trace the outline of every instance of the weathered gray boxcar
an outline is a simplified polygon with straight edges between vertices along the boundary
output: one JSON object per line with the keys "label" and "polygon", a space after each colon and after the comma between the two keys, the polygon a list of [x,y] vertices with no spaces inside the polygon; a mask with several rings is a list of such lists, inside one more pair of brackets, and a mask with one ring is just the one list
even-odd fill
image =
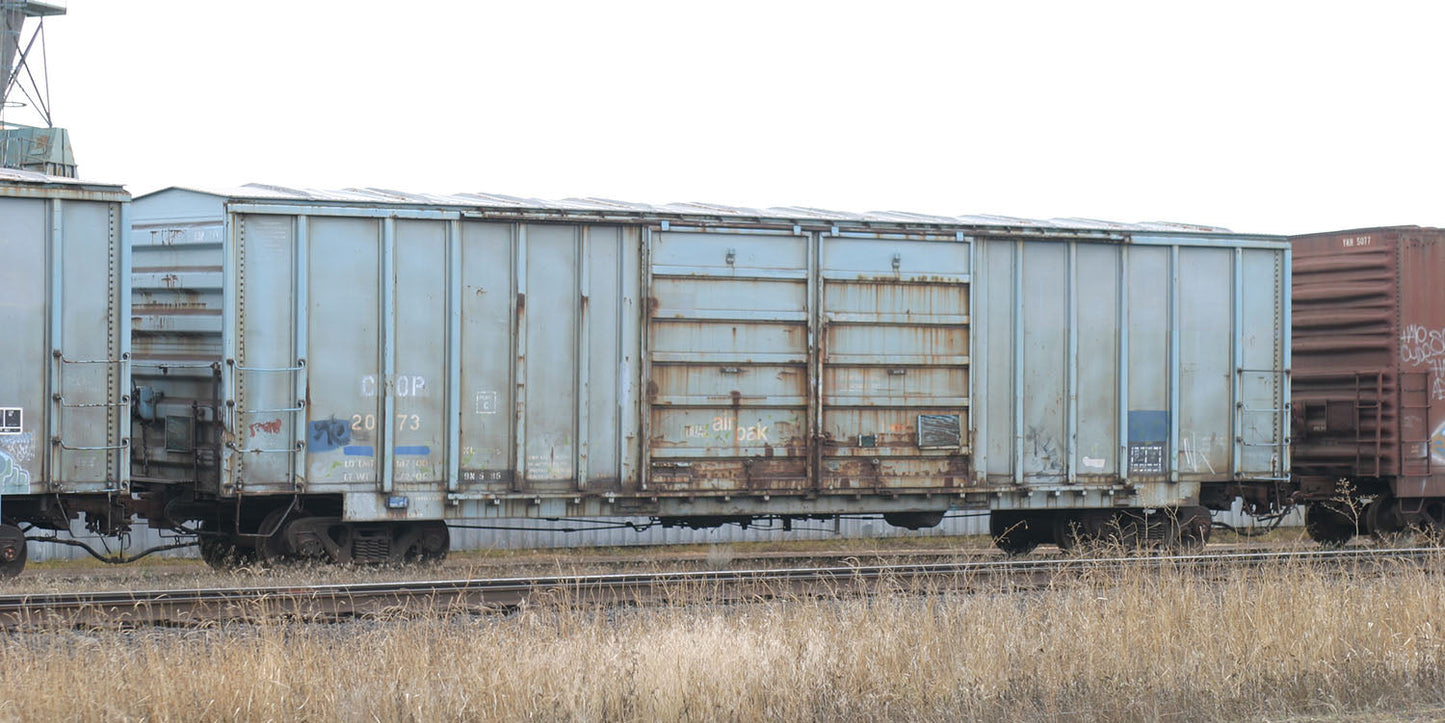
{"label": "weathered gray boxcar", "polygon": [[554,202],[485,195],[427,196],[368,190],[327,192],[248,186],[218,191],[172,188],[136,199],[134,212],[136,425],[132,472],[156,515],[205,521],[208,558],[249,553],[359,559],[444,553],[446,519],[646,515],[684,526],[871,513],[903,526],[930,526],[952,509],[994,510],[995,531],[1010,550],[1171,512],[1164,534],[1204,537],[1209,526],[1203,506],[1226,507],[1236,494],[1262,498],[1288,473],[1288,248],[1282,239],[1168,224],[1137,225],[681,205],[650,206],[591,199]]}
{"label": "weathered gray boxcar", "polygon": [[25,543],[20,524],[64,531],[79,512],[87,512],[87,522],[97,531],[114,531],[112,523],[124,524],[123,498],[129,495],[129,465],[125,447],[129,429],[129,258],[124,241],[129,195],[120,187],[0,168],[0,339],[4,339],[4,360],[0,364],[0,516],[0,575],[16,574],[25,564]]}
{"label": "weathered gray boxcar", "polygon": [[1412,525],[1445,527],[1445,282],[1445,229],[1404,226],[1320,233],[1290,238],[1298,261],[1293,281],[1297,309],[1294,318],[1294,470],[1301,492],[1312,501],[1307,507],[1307,528],[1318,541],[1341,543],[1359,531],[1393,533]]}

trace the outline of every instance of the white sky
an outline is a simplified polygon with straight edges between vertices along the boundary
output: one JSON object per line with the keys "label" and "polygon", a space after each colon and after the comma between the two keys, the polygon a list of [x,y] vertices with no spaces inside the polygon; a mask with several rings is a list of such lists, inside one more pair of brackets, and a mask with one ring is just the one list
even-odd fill
{"label": "white sky", "polygon": [[69,128],[83,178],[124,183],[136,194],[171,185],[236,185],[247,182],[330,188],[369,186],[442,193],[477,191],[541,197],[597,196],[644,202],[699,201],[751,206],[802,205],[853,211],[880,210],[1206,223],[1252,232],[1291,233],[1391,224],[1445,225],[1445,45],[1445,2],[867,2],[537,2],[249,0],[69,0],[69,14],[46,21],[55,124]]}

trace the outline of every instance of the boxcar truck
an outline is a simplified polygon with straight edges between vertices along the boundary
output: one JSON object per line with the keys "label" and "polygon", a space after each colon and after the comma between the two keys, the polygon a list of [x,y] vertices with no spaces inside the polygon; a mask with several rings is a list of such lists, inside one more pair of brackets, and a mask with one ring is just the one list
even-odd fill
{"label": "boxcar truck", "polygon": [[129,480],[129,257],[124,241],[129,197],[122,187],[0,168],[0,334],[5,355],[0,360],[0,576],[13,576],[23,570],[27,557],[26,533],[37,530],[70,530],[70,521],[84,514],[86,527],[99,535],[124,532],[131,514]]}
{"label": "boxcar truck", "polygon": [[1340,545],[1359,532],[1388,535],[1416,527],[1438,532],[1445,524],[1445,282],[1445,231],[1415,225],[1330,232],[1291,237],[1296,263],[1293,276],[1295,373],[1293,381],[1294,473],[1306,504],[1306,529],[1315,540]]}
{"label": "boxcar truck", "polygon": [[357,561],[438,557],[448,550],[447,521],[636,516],[692,527],[865,514],[913,528],[935,525],[947,514],[992,514],[993,535],[1010,552],[1114,531],[1128,538],[1202,543],[1210,530],[1209,508],[1225,508],[1241,495],[1257,509],[1274,505],[1288,471],[1289,247],[1282,239],[1193,226],[735,208],[695,204],[656,206],[591,199],[549,201],[477,194],[434,196],[375,190],[318,191],[255,185],[232,189],[169,188],[134,201],[134,424],[131,469],[140,505],[164,524],[201,530],[204,556],[215,563],[249,556]]}

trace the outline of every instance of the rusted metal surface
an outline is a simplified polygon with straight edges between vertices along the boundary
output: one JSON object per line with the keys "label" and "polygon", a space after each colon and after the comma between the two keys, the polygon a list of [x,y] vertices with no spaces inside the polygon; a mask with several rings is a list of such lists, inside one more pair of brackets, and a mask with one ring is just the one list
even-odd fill
{"label": "rusted metal surface", "polygon": [[[227,498],[301,493],[339,496],[347,520],[647,515],[708,517],[1197,504],[1201,485],[1280,480],[1285,474],[1287,257],[1281,240],[1192,226],[736,208],[695,204],[656,206],[587,199],[552,201],[481,195],[431,196],[371,190],[326,192],[251,186],[221,194],[172,188],[137,201],[136,243],[148,260],[137,276],[139,386],[162,394],[154,415],[141,423],[148,477],[178,479],[199,467],[202,490]],[[215,452],[164,443],[170,422],[189,425]]]}
{"label": "rusted metal surface", "polygon": [[1445,285],[1439,282],[1445,267],[1445,230],[1416,227],[1389,227],[1315,234],[1290,238],[1294,251],[1294,472],[1303,480],[1349,478],[1355,480],[1385,479],[1397,497],[1445,496]]}

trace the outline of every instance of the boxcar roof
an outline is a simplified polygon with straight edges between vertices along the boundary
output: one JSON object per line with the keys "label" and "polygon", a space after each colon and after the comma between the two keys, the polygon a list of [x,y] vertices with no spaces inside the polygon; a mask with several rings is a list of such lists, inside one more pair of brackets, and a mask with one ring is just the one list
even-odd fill
{"label": "boxcar roof", "polygon": [[377,188],[350,188],[335,190],[297,188],[260,184],[248,184],[238,187],[174,186],[137,197],[143,198],[173,190],[193,192],[231,200],[326,205],[356,205],[439,206],[511,212],[548,212],[647,217],[700,217],[754,219],[761,218],[808,222],[912,224],[980,227],[1001,227],[1159,233],[1232,234],[1229,229],[1216,226],[1166,222],[1123,223],[1081,218],[1031,219],[996,215],[943,216],[899,211],[847,212],[796,206],[761,208],[750,208],[698,202],[672,203],[657,205],[591,197],[554,200],[485,193],[436,194],[406,192]]}
{"label": "boxcar roof", "polygon": [[0,168],[0,195],[12,196],[17,195],[41,197],[67,197],[109,201],[128,200],[129,196],[121,185],[77,179],[18,169]]}

